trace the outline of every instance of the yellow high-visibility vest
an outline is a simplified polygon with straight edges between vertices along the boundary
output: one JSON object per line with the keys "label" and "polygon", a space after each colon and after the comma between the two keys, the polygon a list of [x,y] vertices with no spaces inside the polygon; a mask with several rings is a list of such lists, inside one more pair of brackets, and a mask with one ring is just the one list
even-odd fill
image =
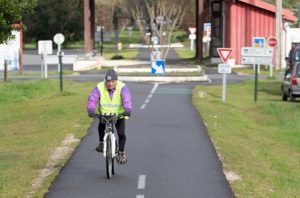
{"label": "yellow high-visibility vest", "polygon": [[105,84],[105,81],[101,81],[97,86],[101,94],[99,102],[99,110],[101,114],[105,114],[114,113],[120,114],[124,113],[124,109],[122,103],[121,94],[121,90],[124,85],[125,85],[123,82],[119,81],[117,81],[116,89],[113,94],[112,99],[110,98],[109,93]]}

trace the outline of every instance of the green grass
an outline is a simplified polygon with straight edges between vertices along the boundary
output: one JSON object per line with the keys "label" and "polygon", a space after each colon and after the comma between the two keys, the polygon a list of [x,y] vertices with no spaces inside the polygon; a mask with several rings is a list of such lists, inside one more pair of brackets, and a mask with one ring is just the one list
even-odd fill
{"label": "green grass", "polygon": [[[41,77],[42,75],[41,71],[28,71],[24,70],[22,74],[21,72],[16,70],[11,70],[13,71],[7,71],[7,79],[10,80],[10,77]],[[60,74],[60,72],[56,71],[48,71],[48,75],[49,77],[54,76],[59,76]],[[73,73],[75,73],[71,70],[66,70],[66,68],[63,72],[63,75],[69,75]],[[4,78],[4,73],[5,72],[1,71],[0,72],[1,79]]]}
{"label": "green grass", "polygon": [[207,126],[210,135],[223,161],[225,170],[234,172],[242,178],[230,184],[238,197],[297,197],[300,193],[300,127],[299,116],[300,118],[300,103],[282,102],[280,94],[280,82],[273,79],[259,80],[258,102],[254,102],[253,92],[254,88],[254,81],[248,81],[237,84],[231,84],[227,86],[227,96],[225,104],[221,102],[221,98],[222,90],[221,86],[197,86],[193,92],[193,102]]}
{"label": "green grass", "polygon": [[182,48],[176,48],[176,52],[179,56],[180,57],[186,59],[191,59],[195,57],[195,50],[193,51],[190,50],[189,46],[184,43],[184,47]]}
{"label": "green grass", "polygon": [[[64,87],[65,91],[61,93],[59,90],[59,81],[55,80],[39,80],[41,81],[23,82],[16,82],[0,83],[0,105],[1,113],[0,120],[1,130],[0,134],[1,138],[0,149],[0,193],[1,197],[24,197],[31,189],[31,183],[37,177],[38,171],[44,167],[48,160],[50,154],[55,147],[59,146],[62,140],[69,134],[73,134],[76,138],[80,139],[86,134],[87,128],[91,120],[86,115],[85,108],[86,98],[93,85],[86,83],[77,83],[65,81]],[[42,197],[47,190],[50,183],[54,178],[58,171],[64,165],[64,160],[56,167],[56,171],[47,179],[42,188],[38,190],[34,197]],[[73,147],[77,146],[76,142]]]}

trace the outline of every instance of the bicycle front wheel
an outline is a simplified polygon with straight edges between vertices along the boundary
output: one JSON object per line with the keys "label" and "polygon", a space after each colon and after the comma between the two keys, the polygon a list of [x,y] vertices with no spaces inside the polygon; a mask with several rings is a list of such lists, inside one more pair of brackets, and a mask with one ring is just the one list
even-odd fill
{"label": "bicycle front wheel", "polygon": [[112,151],[111,138],[109,137],[107,137],[106,144],[106,168],[107,178],[110,179],[112,175],[113,169],[113,164]]}

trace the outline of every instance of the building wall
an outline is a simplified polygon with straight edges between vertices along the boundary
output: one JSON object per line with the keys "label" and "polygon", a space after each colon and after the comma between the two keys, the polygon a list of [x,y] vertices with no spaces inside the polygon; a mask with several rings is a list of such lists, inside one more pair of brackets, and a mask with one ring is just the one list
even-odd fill
{"label": "building wall", "polygon": [[12,33],[15,37],[15,39],[9,41],[8,43],[4,44],[0,44],[0,71],[3,70],[4,70],[4,62],[6,59],[7,63],[7,68],[8,70],[12,70],[19,69],[19,56],[20,48],[22,47],[21,34],[20,32],[14,31]]}
{"label": "building wall", "polygon": [[225,43],[226,47],[234,48],[234,52],[232,56],[235,60],[238,65],[241,61],[241,47],[252,47],[252,41],[253,37],[265,37],[266,39],[271,36],[275,36],[275,16],[272,12],[258,8],[242,2],[237,1],[234,3],[229,3],[227,6],[228,12],[226,12],[227,23],[226,36],[226,41]]}

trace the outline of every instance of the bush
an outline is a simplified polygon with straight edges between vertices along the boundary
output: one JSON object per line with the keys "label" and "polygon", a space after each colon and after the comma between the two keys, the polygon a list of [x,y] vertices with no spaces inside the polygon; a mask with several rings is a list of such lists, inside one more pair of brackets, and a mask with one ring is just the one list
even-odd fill
{"label": "bush", "polygon": [[121,55],[115,55],[113,56],[112,56],[111,60],[118,60],[123,59],[125,58]]}
{"label": "bush", "polygon": [[177,40],[180,42],[184,42],[189,39],[189,35],[185,32],[182,32],[182,33],[176,35],[175,38]]}

